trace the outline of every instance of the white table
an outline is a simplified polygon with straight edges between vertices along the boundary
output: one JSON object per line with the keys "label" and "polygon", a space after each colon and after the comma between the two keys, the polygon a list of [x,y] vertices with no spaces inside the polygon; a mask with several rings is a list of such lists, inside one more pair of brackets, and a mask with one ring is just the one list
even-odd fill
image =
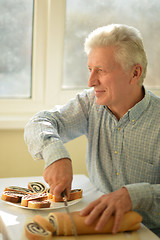
{"label": "white table", "polygon": [[[1,200],[0,203],[0,239],[7,240],[26,240],[26,237],[24,235],[24,226],[27,221],[33,218],[34,215],[38,214],[42,216],[47,217],[50,211],[50,210],[43,211],[24,209],[9,205]],[[98,198],[102,193],[96,190],[96,189],[90,182],[88,178],[84,175],[74,175],[72,189],[79,188],[83,189],[83,199],[75,205],[70,206],[70,211],[77,211],[82,209],[86,206],[92,201]],[[128,233],[118,234],[114,235],[108,234],[100,239],[116,239],[116,240],[120,239],[127,240],[131,239],[138,240],[156,240],[160,239],[142,224],[140,229],[132,234],[133,233]],[[40,181],[45,183],[42,177],[25,177],[21,178],[0,178],[0,196],[6,186],[16,185],[15,186],[27,187],[28,182],[35,181]],[[89,236],[85,238],[80,236],[79,235],[78,239],[89,239]],[[62,208],[53,211],[66,211]],[[60,238],[52,238],[55,239],[66,239],[62,237]],[[96,236],[91,238],[93,239],[97,239]],[[75,239],[71,237],[70,239]]]}

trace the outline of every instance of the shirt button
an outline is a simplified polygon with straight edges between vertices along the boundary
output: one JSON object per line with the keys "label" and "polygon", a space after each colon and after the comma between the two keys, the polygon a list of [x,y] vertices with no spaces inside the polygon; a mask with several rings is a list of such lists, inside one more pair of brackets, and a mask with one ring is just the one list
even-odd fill
{"label": "shirt button", "polygon": [[119,176],[119,172],[117,172],[116,175]]}
{"label": "shirt button", "polygon": [[118,154],[118,151],[115,150],[114,153],[117,154]]}
{"label": "shirt button", "polygon": [[132,120],[133,124],[135,121],[133,118]]}

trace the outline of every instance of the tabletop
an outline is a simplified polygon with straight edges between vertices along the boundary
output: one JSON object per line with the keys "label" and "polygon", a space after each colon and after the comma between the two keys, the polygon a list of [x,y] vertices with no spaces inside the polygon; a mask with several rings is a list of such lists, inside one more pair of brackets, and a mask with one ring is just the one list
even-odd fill
{"label": "tabletop", "polygon": [[[47,217],[51,210],[34,210],[26,209],[19,207],[13,206],[1,200],[0,203],[0,240],[27,240],[24,233],[24,226],[27,221],[32,220],[34,215],[38,214],[44,217]],[[69,205],[70,211],[78,211],[82,209],[86,206],[92,201],[104,194],[100,192],[90,183],[89,178],[84,175],[74,175],[73,178],[72,189],[78,188],[83,189],[83,196],[82,200],[70,206]],[[159,238],[141,223],[141,228],[137,231],[129,233],[119,233],[115,235],[109,234],[105,234],[97,237],[97,235],[87,236],[78,236],[79,240],[84,239],[88,240],[93,239],[118,240],[158,240]],[[19,177],[15,178],[0,178],[0,196],[4,190],[8,186],[15,186],[26,187],[28,186],[28,182],[35,181],[43,182],[47,185],[44,181],[42,177]],[[75,238],[73,237],[53,237],[53,239],[58,240],[62,239],[65,240],[70,240]],[[65,211],[64,207],[56,209],[52,209],[52,211]]]}

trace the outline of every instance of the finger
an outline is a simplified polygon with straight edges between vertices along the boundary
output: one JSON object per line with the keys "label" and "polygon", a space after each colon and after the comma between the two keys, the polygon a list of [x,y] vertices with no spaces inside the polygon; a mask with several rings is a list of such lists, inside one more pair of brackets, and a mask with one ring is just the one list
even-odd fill
{"label": "finger", "polygon": [[54,190],[55,186],[52,184],[48,186],[50,187],[50,193],[53,194],[54,194]]}
{"label": "finger", "polygon": [[56,185],[54,189],[54,194],[56,198],[61,198],[61,195],[64,190],[65,192],[65,193],[67,197],[68,198],[69,198],[71,190],[71,185],[70,183],[67,187],[67,184],[63,183],[60,183]]}
{"label": "finger", "polygon": [[121,211],[117,211],[115,214],[115,218],[113,227],[112,232],[113,234],[117,233],[120,227],[121,221],[123,216],[123,212]]}
{"label": "finger", "polygon": [[102,203],[100,203],[95,207],[94,208],[87,217],[85,221],[85,222],[87,225],[91,225],[94,221],[98,219],[106,207],[106,205]]}
{"label": "finger", "polygon": [[113,214],[114,212],[114,208],[110,207],[106,208],[103,212],[103,213],[98,222],[96,225],[96,226],[95,230],[98,231],[102,230],[110,218]]}
{"label": "finger", "polygon": [[61,198],[61,196],[62,192],[66,189],[65,185],[60,183],[61,184],[57,184],[54,189],[54,194],[56,198]]}
{"label": "finger", "polygon": [[80,211],[80,215],[83,216],[87,216],[94,208],[98,203],[99,202],[98,199],[92,202],[86,207]]}
{"label": "finger", "polygon": [[67,188],[66,189],[66,195],[69,200],[71,190],[71,186]]}
{"label": "finger", "polygon": [[47,169],[45,169],[43,173],[43,177],[45,181],[45,182],[49,184],[51,182],[49,178],[48,179]]}

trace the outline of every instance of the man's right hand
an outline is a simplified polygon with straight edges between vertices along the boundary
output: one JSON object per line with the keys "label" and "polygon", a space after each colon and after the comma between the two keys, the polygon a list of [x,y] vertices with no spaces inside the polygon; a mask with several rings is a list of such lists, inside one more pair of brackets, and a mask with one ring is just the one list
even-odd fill
{"label": "man's right hand", "polygon": [[45,169],[43,175],[44,179],[48,184],[50,188],[50,192],[55,195],[56,198],[60,198],[61,197],[61,193],[65,190],[68,198],[71,190],[71,186],[73,177],[72,165],[71,160],[67,158],[63,158],[54,162]]}

